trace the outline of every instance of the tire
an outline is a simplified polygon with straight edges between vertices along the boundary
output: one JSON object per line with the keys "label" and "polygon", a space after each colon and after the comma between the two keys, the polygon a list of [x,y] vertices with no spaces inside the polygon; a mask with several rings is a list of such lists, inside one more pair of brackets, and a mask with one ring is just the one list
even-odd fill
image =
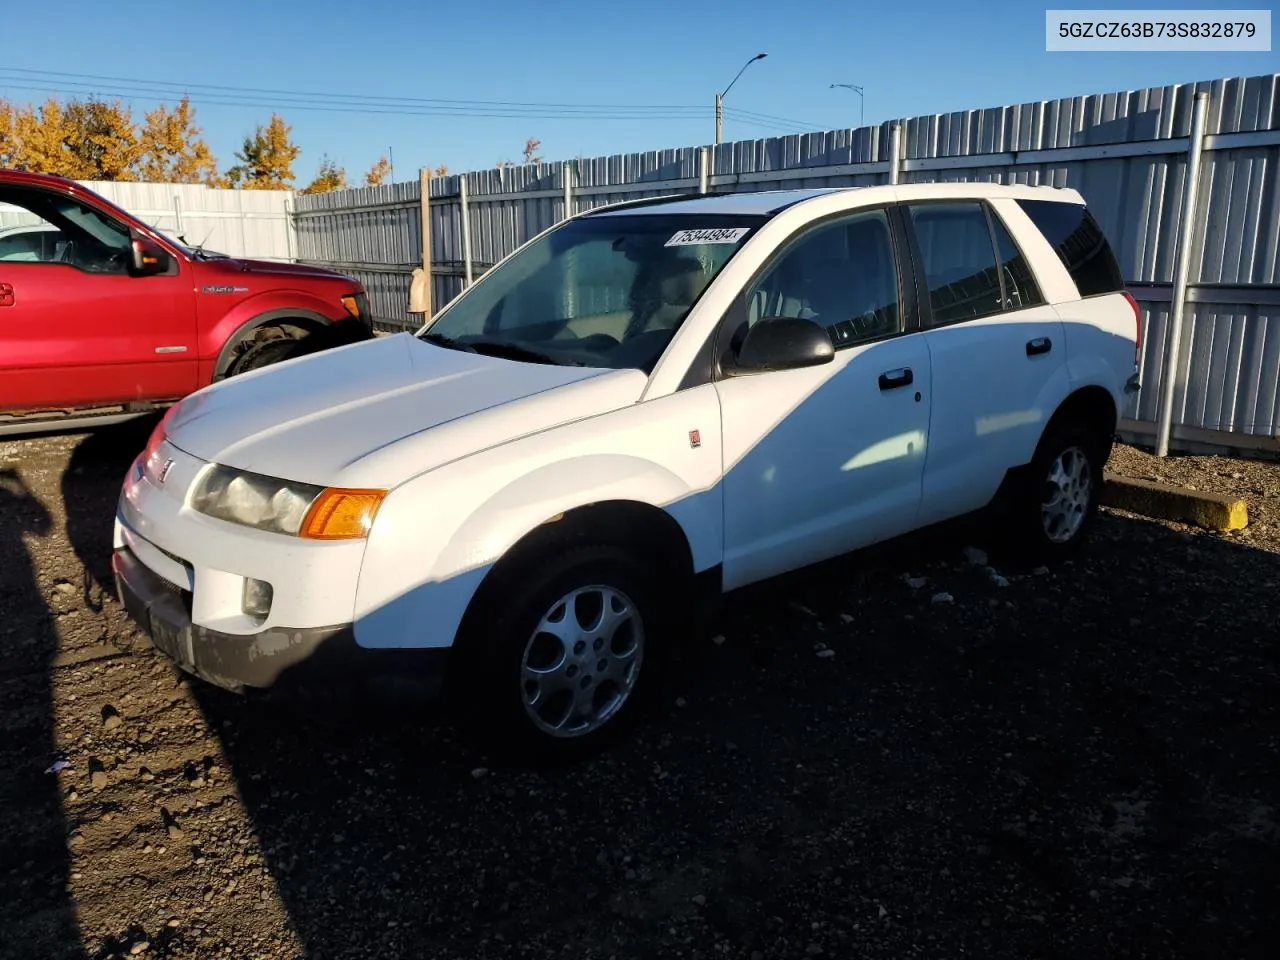
{"label": "tire", "polygon": [[[658,661],[673,624],[659,581],[637,559],[621,548],[598,544],[571,548],[548,562],[546,554],[504,573],[478,595],[460,633],[457,653],[448,678],[447,701],[461,712],[465,734],[500,758],[544,763],[579,759],[596,752],[627,730],[660,669]],[[609,633],[600,631],[605,601],[620,619]]]}
{"label": "tire", "polygon": [[298,349],[299,342],[286,335],[272,338],[267,336],[264,332],[260,332],[250,341],[228,367],[226,376],[231,377],[257,369],[291,358]]}
{"label": "tire", "polygon": [[1051,564],[1073,557],[1086,540],[1096,520],[1110,440],[1078,421],[1066,420],[1051,425],[1043,437],[1010,505],[1009,532],[1013,535],[1011,545],[1016,556],[1028,562]]}

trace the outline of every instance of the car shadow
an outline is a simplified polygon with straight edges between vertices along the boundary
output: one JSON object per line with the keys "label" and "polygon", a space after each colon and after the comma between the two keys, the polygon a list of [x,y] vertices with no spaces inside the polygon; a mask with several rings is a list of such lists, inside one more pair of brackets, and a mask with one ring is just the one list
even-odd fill
{"label": "car shadow", "polygon": [[1276,931],[1270,901],[1280,846],[1266,798],[1275,796],[1280,693],[1269,620],[1266,589],[1256,582],[1224,607],[1220,590],[1244,569],[1280,573],[1275,557],[1206,537],[1189,538],[1152,523],[1106,515],[1097,549],[1060,574],[1027,574],[1001,588],[961,550],[974,542],[953,526],[733,594],[714,634],[684,656],[673,699],[654,704],[635,735],[602,756],[570,768],[540,771],[501,765],[470,750],[446,723],[393,709],[295,712],[197,687],[212,729],[238,731],[223,743],[291,918],[310,955],[343,957],[354,943],[384,956],[551,956],[569,944],[583,956],[802,954],[814,942],[830,955],[855,955],[869,928],[904,950],[923,929],[951,950],[992,956],[1133,954],[1154,941],[1165,954],[1263,956]]}
{"label": "car shadow", "polygon": [[[1004,569],[979,526],[954,523],[735,592],[708,634],[678,658],[672,695],[653,704],[632,737],[592,760],[556,770],[526,770],[477,754],[445,719],[392,704],[297,708],[192,685],[210,728],[218,734],[276,891],[308,957],[375,956],[694,956],[901,955],[921,949],[994,956],[1267,955],[1279,932],[1272,905],[1280,842],[1274,799],[1280,789],[1280,680],[1274,625],[1280,558],[1227,539],[1190,533],[1107,511],[1081,557],[1053,572]],[[123,473],[146,432],[129,440],[86,439],[64,481],[72,540],[87,569],[109,574],[110,521],[81,484]]]}
{"label": "car shadow", "polygon": [[48,538],[53,521],[47,507],[30,491],[22,474],[10,468],[0,468],[0,610],[17,612],[0,620],[0,694],[6,702],[4,730],[0,731],[0,932],[0,956],[83,958],[75,904],[67,890],[70,879],[69,831],[57,767],[52,672],[59,644],[48,602],[38,581],[27,538]]}

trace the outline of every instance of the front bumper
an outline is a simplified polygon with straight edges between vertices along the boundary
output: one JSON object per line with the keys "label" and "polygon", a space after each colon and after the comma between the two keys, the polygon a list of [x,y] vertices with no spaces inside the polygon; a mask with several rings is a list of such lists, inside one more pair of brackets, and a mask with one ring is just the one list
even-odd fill
{"label": "front bumper", "polygon": [[117,548],[113,555],[113,570],[119,599],[156,648],[183,670],[221,688],[240,693],[255,689],[301,689],[317,687],[401,692],[430,697],[437,695],[443,682],[449,651],[442,649],[372,649],[356,645],[351,624],[298,629],[268,628],[253,634],[229,634],[205,628],[191,621],[191,592],[164,579],[142,563],[128,546]]}

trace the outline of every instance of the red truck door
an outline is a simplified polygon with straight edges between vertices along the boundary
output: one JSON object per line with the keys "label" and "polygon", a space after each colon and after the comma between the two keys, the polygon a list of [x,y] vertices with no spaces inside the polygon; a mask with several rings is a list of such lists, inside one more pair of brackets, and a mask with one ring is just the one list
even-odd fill
{"label": "red truck door", "polygon": [[63,191],[22,184],[0,184],[0,412],[79,408],[138,401],[176,399],[196,389],[197,343],[191,264],[177,256],[162,275],[131,276],[131,227],[112,214]]}

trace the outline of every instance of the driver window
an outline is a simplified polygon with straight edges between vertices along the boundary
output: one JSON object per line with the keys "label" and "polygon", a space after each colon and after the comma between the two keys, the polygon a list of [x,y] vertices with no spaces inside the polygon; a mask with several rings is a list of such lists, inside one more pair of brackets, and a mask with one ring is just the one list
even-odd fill
{"label": "driver window", "polygon": [[94,273],[126,273],[130,247],[130,237],[128,229],[71,197],[27,188],[0,187],[0,261],[63,264]]}
{"label": "driver window", "polygon": [[748,326],[767,316],[809,319],[826,328],[837,348],[900,332],[899,292],[895,257],[887,215],[883,210],[874,210],[821,225],[799,237],[750,288],[747,294]]}

